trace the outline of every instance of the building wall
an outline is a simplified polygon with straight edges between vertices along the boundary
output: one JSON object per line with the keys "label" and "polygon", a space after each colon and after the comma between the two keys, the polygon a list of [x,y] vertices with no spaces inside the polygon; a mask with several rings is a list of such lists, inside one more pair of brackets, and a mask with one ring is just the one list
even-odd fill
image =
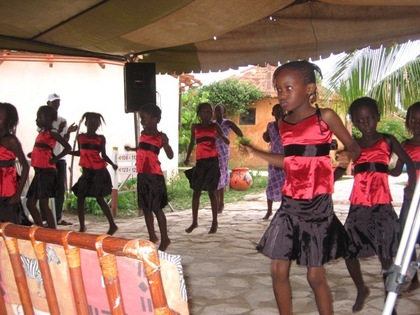
{"label": "building wall", "polygon": [[[97,132],[105,135],[107,142],[107,154],[111,157],[112,147],[118,147],[120,151],[124,151],[124,145],[128,144],[134,147],[137,142],[135,138],[133,113],[124,113],[124,85],[123,66],[107,64],[103,70],[98,64],[78,63],[54,63],[52,68],[47,62],[28,62],[6,61],[0,65],[0,102],[9,102],[17,107],[20,119],[17,131],[17,135],[21,142],[25,153],[31,152],[37,134],[35,121],[37,109],[42,105],[46,104],[48,94],[55,92],[61,96],[61,105],[59,111],[59,115],[67,119],[69,124],[74,123],[78,124],[81,117],[87,111],[100,112],[103,116],[106,122]],[[156,75],[157,103],[162,107],[162,120],[158,127],[168,135],[175,156],[173,160],[168,160],[163,151],[160,156],[163,169],[169,174],[177,172],[178,158],[178,125],[179,99],[178,80],[168,75]],[[78,170],[78,158],[75,158],[74,167],[76,173]],[[73,147],[75,132],[70,137],[70,143]],[[72,158],[67,156],[68,166]],[[80,132],[87,130],[82,126]]]}
{"label": "building wall", "polygon": [[[231,119],[236,122],[243,132],[245,137],[249,138],[254,146],[263,150],[268,150],[269,148],[268,144],[262,140],[262,135],[266,130],[268,123],[275,118],[271,115],[273,106],[279,102],[276,98],[267,97],[256,102],[248,107],[252,108],[256,108],[256,121],[255,125],[239,125],[239,117],[232,117]],[[236,135],[232,131],[229,137],[231,141],[231,149],[230,168],[238,167],[261,168],[267,167],[267,162],[259,157],[251,156],[246,153],[241,152],[236,145]]]}

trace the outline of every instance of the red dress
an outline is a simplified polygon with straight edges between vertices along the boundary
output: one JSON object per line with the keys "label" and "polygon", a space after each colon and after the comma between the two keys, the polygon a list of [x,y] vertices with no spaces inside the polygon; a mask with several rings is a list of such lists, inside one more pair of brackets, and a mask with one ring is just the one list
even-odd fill
{"label": "red dress", "polygon": [[284,148],[285,155],[284,162],[284,168],[286,179],[283,189],[283,196],[281,205],[257,246],[257,250],[272,259],[291,260],[296,260],[297,264],[309,266],[320,266],[332,259],[346,255],[346,234],[343,226],[334,213],[331,195],[333,191],[333,181],[332,162],[329,156],[329,150],[332,134],[328,126],[322,119],[320,109],[314,114],[293,125],[283,120],[279,126],[279,130]]}
{"label": "red dress", "polygon": [[40,132],[36,138],[34,146],[31,155],[31,166],[34,167],[35,173],[27,193],[27,199],[39,199],[52,198],[56,196],[57,182],[57,173],[55,164],[50,164],[49,162],[53,156],[53,149],[57,141],[51,137],[51,130],[45,130]]}
{"label": "red dress", "polygon": [[77,139],[79,145],[80,157],[79,165],[83,168],[82,174],[81,176],[72,188],[72,190],[77,197],[85,198],[86,197],[103,197],[112,193],[112,181],[109,173],[106,167],[107,163],[101,156],[102,147],[105,147],[105,139],[103,135],[88,136],[85,134],[80,134]]}
{"label": "red dress", "polygon": [[0,145],[0,197],[11,197],[15,194],[18,185],[17,178],[17,174],[15,166],[15,162],[16,158],[15,154],[11,151]]}
{"label": "red dress", "polygon": [[17,174],[15,166],[15,162],[16,158],[15,154],[11,151],[0,145],[0,222],[11,222],[16,224],[20,224],[19,216],[20,212],[20,204],[10,205],[10,199],[16,192],[18,184],[17,179]]}
{"label": "red dress", "polygon": [[168,199],[166,185],[158,155],[163,145],[161,132],[149,135],[143,131],[139,139],[139,143],[136,156],[137,182],[138,203],[138,207],[143,210],[157,212],[164,208],[168,203]]}
{"label": "red dress", "polygon": [[386,140],[388,136],[384,135],[382,139],[373,144],[369,147],[361,148],[361,153],[358,159],[354,164],[354,180],[353,189],[350,198],[350,209],[344,226],[349,236],[350,240],[349,251],[352,258],[365,258],[377,255],[380,260],[386,259],[390,259],[395,255],[398,244],[398,237],[399,229],[398,218],[391,203],[392,199],[388,182],[388,173],[387,171],[390,160],[391,150]]}
{"label": "red dress", "polygon": [[190,187],[194,190],[201,190],[210,191],[217,190],[218,184],[220,177],[220,171],[217,147],[216,146],[216,142],[217,132],[216,125],[213,123],[206,127],[205,127],[198,123],[194,129],[195,138],[197,146],[196,151],[196,165],[191,169],[186,171],[185,173],[190,183]]}

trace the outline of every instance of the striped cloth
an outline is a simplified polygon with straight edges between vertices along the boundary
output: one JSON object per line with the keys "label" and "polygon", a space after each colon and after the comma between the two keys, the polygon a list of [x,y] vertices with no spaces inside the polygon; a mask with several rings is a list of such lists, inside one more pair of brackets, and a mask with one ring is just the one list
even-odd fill
{"label": "striped cloth", "polygon": [[[282,195],[282,188],[284,184],[285,179],[285,175],[283,170],[270,164],[268,166],[268,183],[266,189],[266,195],[268,200],[276,201],[281,201]],[[278,153],[283,154],[284,152],[283,147],[278,129],[276,126],[277,121],[273,121],[268,123],[267,128],[269,134],[270,140],[270,153]]]}
{"label": "striped cloth", "polygon": [[[230,148],[229,144],[226,144],[221,137],[216,137],[216,146],[218,153],[219,159],[220,177],[217,189],[218,190],[225,187],[230,181],[229,174],[229,164],[230,152]],[[220,125],[225,136],[228,137],[230,132],[230,128],[227,123],[227,119],[223,119],[222,123]]]}

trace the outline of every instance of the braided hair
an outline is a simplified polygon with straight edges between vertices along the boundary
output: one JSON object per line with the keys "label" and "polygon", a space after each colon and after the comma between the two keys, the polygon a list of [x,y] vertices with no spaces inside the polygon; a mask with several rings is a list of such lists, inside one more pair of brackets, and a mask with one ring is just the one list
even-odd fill
{"label": "braided hair", "polygon": [[284,64],[278,67],[274,72],[272,82],[275,89],[276,85],[276,81],[277,77],[282,70],[286,69],[290,69],[296,71],[300,75],[305,84],[315,83],[315,89],[313,93],[310,97],[310,102],[315,104],[318,109],[318,105],[315,103],[317,99],[318,95],[316,87],[316,72],[322,80],[322,73],[320,68],[315,64],[305,60],[298,60],[296,61],[292,61]]}
{"label": "braided hair", "polygon": [[99,126],[101,126],[102,122],[105,124],[105,121],[103,117],[100,113],[92,112],[88,112],[84,113],[81,119],[81,123],[82,122],[85,120],[95,119],[99,120]]}

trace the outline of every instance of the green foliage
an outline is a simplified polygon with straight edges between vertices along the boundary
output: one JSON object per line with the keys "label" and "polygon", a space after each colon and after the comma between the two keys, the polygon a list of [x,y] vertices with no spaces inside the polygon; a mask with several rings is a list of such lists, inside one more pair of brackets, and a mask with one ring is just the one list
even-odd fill
{"label": "green foliage", "polygon": [[[392,135],[400,142],[404,141],[410,137],[405,128],[404,122],[402,120],[391,117],[387,118],[383,118],[378,124],[377,128],[378,132]],[[363,135],[361,133],[356,127],[352,126],[352,133],[355,138],[359,138]]]}
{"label": "green foliage", "polygon": [[265,96],[263,91],[253,84],[248,82],[241,82],[236,79],[231,78],[216,82],[202,87],[202,90],[208,92],[208,101],[214,105],[221,103],[225,105],[227,115],[236,115],[248,112],[247,111],[247,107],[257,100],[261,99]]}
{"label": "green foliage", "polygon": [[415,41],[387,48],[383,47],[376,49],[365,48],[360,50],[356,50],[340,58],[331,71],[325,78],[323,84],[330,87],[329,92],[327,96],[333,92],[340,96],[340,107],[345,113],[351,102],[360,97],[369,96],[377,100],[381,107],[381,112],[385,114],[397,112],[400,110],[399,103],[405,109],[420,98],[420,91],[418,87],[420,83],[420,57],[416,58],[420,45],[420,41]]}

